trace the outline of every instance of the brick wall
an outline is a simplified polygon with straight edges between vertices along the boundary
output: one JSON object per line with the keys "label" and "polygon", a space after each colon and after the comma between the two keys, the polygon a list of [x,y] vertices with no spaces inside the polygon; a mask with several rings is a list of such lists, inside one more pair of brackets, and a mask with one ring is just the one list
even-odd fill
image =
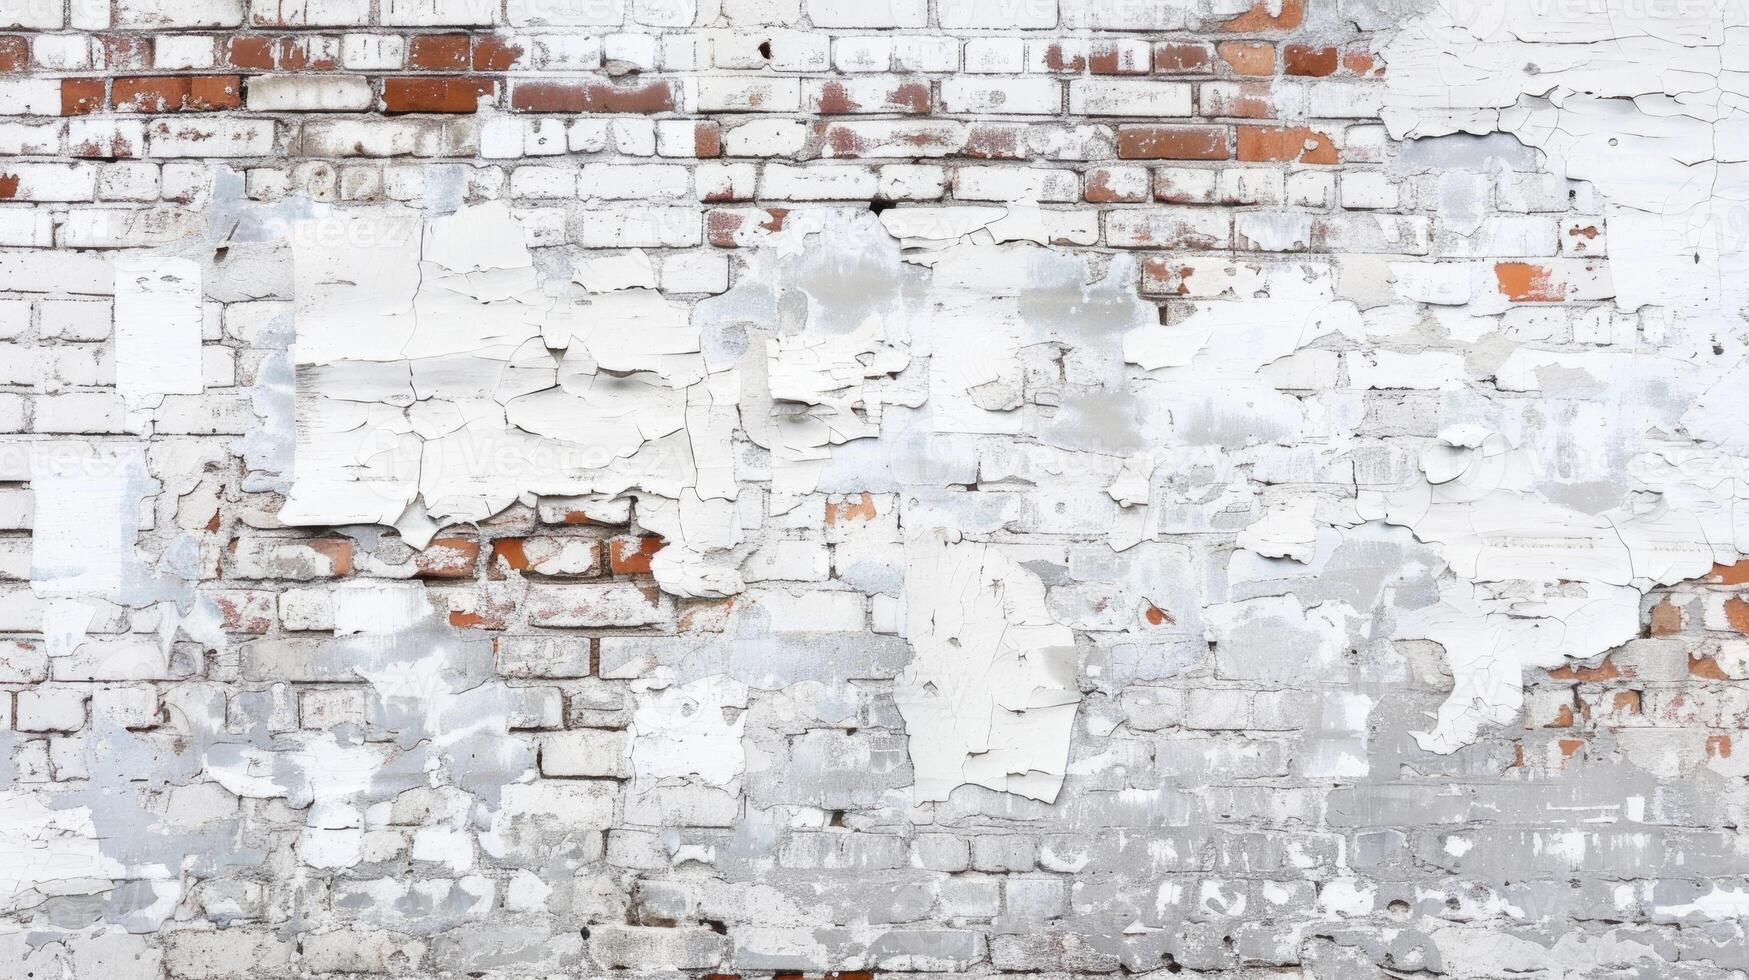
{"label": "brick wall", "polygon": [[[1417,588],[1447,571],[1397,527],[1321,559],[1305,594],[1379,627],[1320,661],[1299,633],[1273,646],[1207,610],[1272,594],[1240,563],[1220,488],[1183,457],[1186,510],[1216,518],[1114,549],[1120,464],[1191,443],[1180,422],[1141,418],[1146,444],[1115,451],[1050,440],[1052,417],[1117,349],[1054,335],[1026,375],[1027,429],[898,442],[871,466],[924,474],[805,488],[781,510],[768,445],[743,424],[732,436],[744,591],[717,598],[660,589],[651,562],[669,543],[647,497],[527,495],[485,520],[444,525],[423,549],[384,526],[293,527],[280,520],[307,393],[287,354],[301,323],[290,242],[299,219],[507,202],[544,274],[638,249],[661,295],[688,310],[716,309],[799,261],[797,227],[928,208],[1036,208],[1036,248],[1120,277],[1121,298],[1176,326],[1209,305],[1290,302],[1315,283],[1358,318],[1272,389],[1325,413],[1302,442],[1400,477],[1433,444],[1466,384],[1533,407],[1543,390],[1500,381],[1510,349],[1588,352],[1635,348],[1658,318],[1614,303],[1604,199],[1508,137],[1451,137],[1419,147],[1387,135],[1385,39],[1418,10],[1312,0],[0,0],[0,811],[1,976],[141,977],[741,975],[1545,976],[1725,977],[1749,968],[1740,926],[1749,861],[1742,839],[1749,662],[1743,564],[1645,585],[1639,637],[1594,656],[1528,666],[1516,718],[1443,755],[1415,742],[1455,682],[1439,644],[1389,634]],[[1080,708],[1055,802],[965,785],[944,802],[913,799],[914,757],[894,691],[912,654],[901,634],[905,535],[924,517],[1009,549],[1044,587],[1052,620],[1073,627]],[[134,404],[118,390],[117,255],[189,258],[200,270],[199,388]],[[1271,504],[1313,464],[1249,455],[1232,481]],[[48,559],[114,545],[115,583],[62,591]],[[1103,293],[1081,283],[1029,296],[1065,323],[1094,322]],[[813,299],[858,285],[850,267],[786,284]],[[684,759],[738,756],[732,780],[711,783]],[[399,602],[431,607],[404,630],[377,631]],[[58,452],[101,466],[49,479]]]}

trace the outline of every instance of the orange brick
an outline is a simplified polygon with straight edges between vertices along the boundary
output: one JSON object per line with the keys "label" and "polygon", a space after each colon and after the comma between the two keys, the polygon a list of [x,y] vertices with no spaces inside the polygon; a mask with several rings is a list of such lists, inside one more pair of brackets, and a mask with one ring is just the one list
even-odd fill
{"label": "orange brick", "polygon": [[[1305,10],[1305,0],[1254,0],[1252,9],[1218,25],[1220,30],[1238,33],[1247,33],[1291,30],[1297,28],[1303,22]],[[1272,5],[1277,8],[1275,12],[1271,12]]]}
{"label": "orange brick", "polygon": [[261,35],[237,35],[228,40],[225,61],[233,67],[260,70],[271,70],[277,67],[274,39]]}
{"label": "orange brick", "polygon": [[406,63],[409,68],[434,71],[457,71],[467,69],[471,63],[470,55],[471,45],[469,36],[465,34],[446,34],[442,35],[419,35],[410,39]]}
{"label": "orange brick", "polygon": [[1158,73],[1200,72],[1208,69],[1212,58],[1212,50],[1208,45],[1199,43],[1163,42],[1155,45],[1153,52],[1153,70]]}
{"label": "orange brick", "polygon": [[82,115],[102,110],[106,105],[104,80],[99,78],[68,78],[61,81],[61,115]]}
{"label": "orange brick", "polygon": [[511,91],[511,108],[516,111],[571,113],[597,112],[606,113],[656,113],[672,111],[675,105],[675,92],[667,80],[623,84],[606,82],[537,82],[516,84]]}
{"label": "orange brick", "polygon": [[1230,157],[1227,129],[1217,126],[1174,126],[1135,125],[1120,127],[1117,146],[1119,159],[1224,160]]}
{"label": "orange brick", "polygon": [[648,535],[642,537],[622,536],[609,539],[609,557],[610,571],[614,574],[650,574],[650,561],[666,544],[660,536]]}
{"label": "orange brick", "polygon": [[1552,272],[1548,267],[1526,262],[1502,262],[1494,265],[1499,291],[1514,302],[1560,302],[1566,298],[1564,291],[1553,281]]}
{"label": "orange brick", "polygon": [[1238,159],[1247,162],[1294,162],[1312,164],[1333,165],[1338,162],[1338,155],[1331,136],[1308,128],[1296,127],[1241,126],[1238,130]]}
{"label": "orange brick", "polygon": [[477,71],[507,71],[516,66],[524,51],[521,46],[513,44],[501,37],[492,34],[475,38],[472,54],[472,68]]}
{"label": "orange brick", "polygon": [[240,78],[236,75],[213,76],[136,76],[115,79],[112,90],[112,105],[116,111],[149,113],[214,111],[239,108],[242,102]]}
{"label": "orange brick", "polygon": [[1094,74],[1105,75],[1134,75],[1147,74],[1151,69],[1151,53],[1127,46],[1114,44],[1094,47],[1088,53],[1087,62],[1089,71]]}
{"label": "orange brick", "polygon": [[699,121],[695,126],[694,139],[694,153],[698,158],[705,159],[719,157],[722,152],[721,133],[720,126],[714,122]]}
{"label": "orange brick", "polygon": [[1220,43],[1216,48],[1219,56],[1235,74],[1250,76],[1264,76],[1273,75],[1275,71],[1275,50],[1273,45],[1261,42],[1244,42],[1233,41]]}
{"label": "orange brick", "polygon": [[1339,52],[1334,46],[1318,47],[1302,44],[1289,44],[1284,46],[1282,52],[1283,68],[1287,74],[1300,76],[1323,77],[1331,75],[1337,71],[1339,60]]}
{"label": "orange brick", "polygon": [[0,36],[0,73],[9,73],[27,70],[29,66],[29,42],[25,37],[14,35]]}
{"label": "orange brick", "polygon": [[468,77],[413,76],[409,77],[392,77],[384,79],[383,99],[386,112],[391,114],[412,113],[472,113],[477,111],[480,98],[495,93],[496,83],[492,80]]}
{"label": "orange brick", "polygon": [[1060,43],[1053,43],[1047,46],[1044,55],[1044,62],[1047,69],[1054,72],[1083,72],[1087,70],[1087,61],[1084,55],[1076,54],[1069,54]]}

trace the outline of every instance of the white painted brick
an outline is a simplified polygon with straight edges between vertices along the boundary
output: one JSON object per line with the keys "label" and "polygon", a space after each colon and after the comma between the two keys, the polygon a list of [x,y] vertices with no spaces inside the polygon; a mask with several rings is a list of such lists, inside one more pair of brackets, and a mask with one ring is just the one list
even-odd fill
{"label": "white painted brick", "polygon": [[1081,177],[1075,170],[1049,170],[1021,167],[970,166],[958,168],[954,176],[954,195],[958,200],[1001,201],[1075,202],[1080,199]]}
{"label": "white painted brick", "polygon": [[22,336],[30,329],[32,317],[31,303],[24,299],[0,299],[0,339],[12,339]]}
{"label": "white painted brick", "polygon": [[46,210],[29,207],[0,207],[0,246],[13,247],[47,247],[53,244],[53,215]]}
{"label": "white painted brick", "polygon": [[73,732],[82,729],[85,723],[87,695],[82,689],[62,688],[38,688],[18,691],[16,696],[15,723],[18,730],[32,732]]}
{"label": "white painted brick", "polygon": [[862,200],[872,198],[877,190],[877,174],[873,168],[850,165],[797,167],[774,163],[765,166],[760,183],[760,197],[772,200]]}
{"label": "white painted brick", "polygon": [[106,200],[156,201],[160,194],[159,169],[157,164],[141,162],[129,163],[104,164],[99,171],[97,189],[98,199]]}
{"label": "white painted brick", "polygon": [[10,77],[0,79],[0,105],[4,105],[10,115],[58,116],[61,110],[61,86],[58,80],[51,79]]}
{"label": "white painted brick", "polygon": [[112,393],[72,392],[35,398],[33,405],[33,430],[44,433],[114,433],[122,431],[124,408],[120,397]]}
{"label": "white painted brick", "polygon": [[58,0],[0,0],[0,29],[55,30],[65,26],[65,8]]}
{"label": "white painted brick", "polygon": [[626,0],[506,0],[507,19],[510,24],[521,26],[584,27],[614,27],[626,22]]}
{"label": "white painted brick", "polygon": [[940,73],[956,71],[960,66],[960,44],[955,38],[906,35],[893,38],[893,70]]}
{"label": "white painted brick", "polygon": [[586,247],[684,247],[700,244],[702,240],[702,214],[695,209],[671,207],[591,210],[582,213],[580,244]]}
{"label": "white painted brick", "polygon": [[582,729],[542,735],[540,739],[540,772],[545,777],[596,777],[623,778],[631,775],[631,740],[628,732],[621,730]]}
{"label": "white painted brick", "polygon": [[50,71],[86,71],[94,65],[93,41],[90,37],[78,34],[42,35],[32,38],[31,53],[33,61]]}
{"label": "white painted brick", "polygon": [[699,166],[696,171],[698,198],[705,201],[729,201],[752,199],[758,179],[758,168],[752,164],[707,163]]}
{"label": "white painted brick", "polygon": [[243,19],[243,0],[115,0],[115,26],[123,28],[212,28],[241,26]]}
{"label": "white painted brick", "polygon": [[976,29],[1047,29],[1057,26],[1058,12],[1056,0],[938,0],[937,11],[939,25],[947,30]]}
{"label": "white painted brick", "polygon": [[147,154],[156,158],[268,156],[274,146],[275,126],[273,120],[263,119],[168,117],[152,120],[147,126]]}
{"label": "white painted brick", "polygon": [[753,120],[724,128],[721,137],[724,155],[736,157],[790,157],[799,154],[806,145],[809,137],[809,126],[797,120],[772,118]]}
{"label": "white painted brick", "polygon": [[1401,184],[1382,171],[1350,171],[1341,175],[1340,182],[1342,207],[1352,209],[1395,209],[1401,204]]}
{"label": "white painted brick", "polygon": [[1188,83],[1166,81],[1148,78],[1127,79],[1078,78],[1069,81],[1069,110],[1071,114],[1101,116],[1188,116],[1192,114],[1192,86]]}
{"label": "white painted brick", "polygon": [[647,157],[656,155],[654,120],[638,117],[619,117],[608,121],[608,133],[612,146],[623,154],[634,156]]}
{"label": "white painted brick", "polygon": [[342,39],[342,65],[349,70],[394,70],[403,67],[406,54],[406,40],[402,37],[393,35],[347,34]]}
{"label": "white painted brick", "polygon": [[873,4],[864,0],[804,0],[803,6],[806,15],[813,26],[823,28],[920,28],[928,25],[928,0],[887,0]]}
{"label": "white painted brick", "polygon": [[797,78],[708,75],[696,79],[697,92],[695,107],[699,112],[741,111],[788,112],[799,111],[801,103],[801,82]]}
{"label": "white painted brick", "polygon": [[613,34],[603,39],[603,57],[605,61],[622,64],[636,70],[655,70],[659,64],[659,51],[658,40],[655,36],[646,34]]}
{"label": "white painted brick", "polygon": [[487,26],[497,23],[500,4],[493,0],[380,0],[379,24],[392,27],[479,26]]}
{"label": "white painted brick", "polygon": [[[17,155],[44,155],[58,152],[65,130],[65,124],[59,121],[35,123],[15,121],[0,121],[0,154]],[[3,80],[0,80],[0,90],[4,89]]]}
{"label": "white painted brick", "polygon": [[578,195],[578,170],[568,168],[537,166],[521,166],[512,170],[510,187],[512,196],[519,198],[573,199]]}
{"label": "white painted brick", "polygon": [[110,301],[49,299],[42,301],[40,330],[43,337],[74,341],[99,341],[109,337],[111,325],[111,305]]}
{"label": "white painted brick", "polygon": [[1025,42],[1017,38],[975,38],[965,42],[962,54],[963,70],[969,73],[996,74],[1017,74],[1025,70]]}
{"label": "white painted brick", "polygon": [[832,40],[831,53],[831,66],[841,72],[852,73],[885,72],[891,69],[893,61],[893,39],[885,37],[843,37]]}
{"label": "white painted brick", "polygon": [[442,146],[442,126],[427,120],[373,119],[327,119],[305,123],[302,128],[301,149],[307,155],[328,157],[343,156],[386,157],[410,155],[427,156],[437,155]]}
{"label": "white painted brick", "polygon": [[587,164],[582,171],[580,194],[585,198],[616,200],[643,200],[668,201],[684,199],[690,196],[690,175],[688,167],[662,164],[621,165],[613,164]]}
{"label": "white painted brick", "polygon": [[299,111],[363,111],[372,107],[375,97],[370,85],[364,77],[325,74],[321,75],[256,75],[246,81],[246,103],[249,110],[264,112]]}
{"label": "white painted brick", "polygon": [[999,114],[1056,114],[1062,110],[1062,94],[1059,81],[1049,78],[991,79],[951,78],[940,82],[940,97],[943,110],[953,113]]}
{"label": "white painted brick", "polygon": [[944,196],[948,179],[946,168],[934,165],[894,164],[880,167],[878,193],[884,199],[897,201],[910,200],[937,200]]}

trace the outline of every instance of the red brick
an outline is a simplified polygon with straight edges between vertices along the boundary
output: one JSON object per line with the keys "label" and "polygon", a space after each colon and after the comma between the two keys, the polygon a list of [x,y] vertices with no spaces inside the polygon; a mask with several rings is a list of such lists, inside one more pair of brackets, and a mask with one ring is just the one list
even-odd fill
{"label": "red brick", "polygon": [[1339,50],[1332,46],[1318,47],[1302,44],[1286,44],[1282,50],[1283,68],[1287,74],[1300,76],[1323,77],[1334,74],[1337,70],[1339,62]]}
{"label": "red brick", "polygon": [[149,113],[213,111],[238,108],[241,104],[241,87],[239,75],[215,76],[134,76],[115,79],[112,88],[112,105],[116,111]]}
{"label": "red brick", "polygon": [[496,35],[486,35],[475,38],[472,51],[472,68],[476,71],[489,71],[498,72],[511,70],[524,53],[524,48]]}
{"label": "red brick", "polygon": [[480,97],[493,95],[496,85],[493,80],[461,76],[449,77],[413,77],[390,77],[384,79],[383,98],[386,113],[472,113],[477,111]]}
{"label": "red brick", "polygon": [[291,71],[311,70],[316,71],[332,70],[338,66],[338,61],[330,55],[337,51],[336,39],[327,37],[312,38],[312,42],[319,44],[318,52],[327,52],[330,56],[311,56],[308,44],[296,38],[284,37],[278,40],[276,47],[277,66],[280,70]]}
{"label": "red brick", "polygon": [[23,71],[29,67],[29,42],[25,37],[14,35],[0,36],[0,73],[7,73]]}
{"label": "red brick", "polygon": [[106,106],[104,80],[99,78],[70,78],[61,80],[61,115],[81,115],[103,110]]}
{"label": "red brick", "polygon": [[[1305,10],[1305,0],[1254,0],[1250,10],[1218,25],[1219,30],[1237,33],[1249,33],[1294,30],[1303,22]],[[1278,6],[1277,12],[1271,13],[1271,6]]]}
{"label": "red brick", "polygon": [[1275,50],[1272,44],[1260,42],[1246,42],[1230,41],[1217,44],[1217,53],[1235,74],[1249,76],[1264,76],[1273,75],[1275,71]]}
{"label": "red brick", "polygon": [[1067,53],[1061,43],[1053,43],[1047,46],[1044,55],[1044,62],[1047,70],[1055,72],[1071,72],[1078,73],[1087,71],[1087,59],[1083,56],[1078,54],[1074,55]]}
{"label": "red brick", "polygon": [[695,156],[702,159],[719,157],[722,152],[721,133],[719,125],[715,122],[701,121],[695,124],[694,151]]}
{"label": "red brick", "polygon": [[631,536],[619,536],[609,540],[609,559],[610,569],[613,574],[650,574],[650,561],[666,544],[660,536],[648,535],[643,537]]}
{"label": "red brick", "polygon": [[1209,66],[1214,52],[1207,44],[1180,42],[1163,42],[1155,45],[1153,52],[1153,70],[1158,73],[1204,72]]}
{"label": "red brick", "polygon": [[[1088,69],[1092,74],[1107,75],[1134,75],[1147,74],[1151,69],[1151,64],[1144,62],[1138,63],[1135,59],[1137,49],[1130,46],[1113,44],[1092,47],[1089,51],[1087,58]],[[1145,59],[1147,55],[1139,55]]]}
{"label": "red brick", "polygon": [[277,67],[276,46],[274,39],[260,35],[236,35],[228,41],[225,56],[226,63],[233,67],[258,70],[272,70]]}
{"label": "red brick", "polygon": [[471,41],[467,34],[445,34],[441,35],[419,35],[410,39],[406,64],[409,68],[433,71],[455,71],[466,70],[471,64]]}
{"label": "red brick", "polygon": [[1338,155],[1333,140],[1326,134],[1302,127],[1241,126],[1238,130],[1238,159],[1247,162],[1293,162],[1332,165],[1338,163]]}
{"label": "red brick", "polygon": [[514,111],[573,113],[656,113],[672,111],[675,107],[675,91],[670,82],[658,80],[625,84],[610,82],[518,82],[511,91],[511,107]]}
{"label": "red brick", "polygon": [[1381,76],[1384,72],[1383,66],[1378,64],[1374,56],[1370,51],[1363,49],[1350,49],[1343,54],[1342,63],[1345,70],[1349,73],[1359,75],[1376,74]]}
{"label": "red brick", "polygon": [[1227,128],[1215,126],[1181,126],[1127,125],[1120,127],[1118,135],[1118,155],[1120,159],[1221,160],[1230,159]]}

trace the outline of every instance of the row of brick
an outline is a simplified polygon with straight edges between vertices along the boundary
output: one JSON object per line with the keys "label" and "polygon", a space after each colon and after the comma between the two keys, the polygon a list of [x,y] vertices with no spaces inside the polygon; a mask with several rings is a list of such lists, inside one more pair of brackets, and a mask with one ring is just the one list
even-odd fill
{"label": "row of brick", "polygon": [[[690,27],[700,22],[701,5],[694,0],[600,0],[564,3],[512,0],[307,0],[295,3],[273,0],[75,0],[68,6],[38,0],[10,0],[0,5],[0,29],[50,31],[69,27],[87,31],[239,28],[243,27],[334,28],[374,26],[388,28],[479,27],[534,25],[603,28],[632,24],[656,28]],[[1304,20],[1306,0],[1254,0],[1250,9],[1237,15],[1200,16],[1178,6],[1120,0],[1031,0],[1023,4],[967,0],[894,0],[876,4],[860,0],[787,0],[753,4],[728,2],[705,20],[724,15],[732,22],[809,26],[817,30],[857,29],[1042,30],[1058,29],[1132,31],[1189,30],[1253,33],[1296,29]]]}
{"label": "row of brick", "polygon": [[1033,41],[986,39],[966,42],[944,38],[895,50],[891,38],[841,39],[835,45],[823,36],[705,34],[702,45],[678,45],[653,35],[527,35],[446,33],[407,35],[132,35],[128,34],[0,35],[0,73],[75,71],[137,72],[155,68],[173,72],[216,70],[324,72],[340,70],[371,71],[489,72],[596,69],[613,60],[638,68],[704,68],[788,71],[838,70],[856,73],[888,69],[896,59],[902,67],[918,72],[1035,73],[1112,75],[1203,74],[1327,76],[1378,76],[1383,70],[1367,47],[1249,39],[1219,41],[1134,39]]}
{"label": "row of brick", "polygon": [[[1057,116],[1065,113],[1102,118],[1193,117],[1274,118],[1279,108],[1268,83],[1163,81],[1150,79],[956,78],[935,82],[923,77],[891,76],[817,78],[717,75],[684,82],[662,78],[526,79],[467,74],[435,75],[332,75],[324,76],[208,74],[62,78],[26,81],[12,90],[19,99],[12,110],[24,114],[84,115],[106,111],[149,114],[242,110],[257,112],[358,112],[468,114],[502,103],[510,112],[671,114],[687,106],[700,113],[772,113],[979,116]],[[1364,118],[1374,111],[1378,93],[1363,88],[1294,94],[1300,99],[1323,95],[1325,115]]]}

